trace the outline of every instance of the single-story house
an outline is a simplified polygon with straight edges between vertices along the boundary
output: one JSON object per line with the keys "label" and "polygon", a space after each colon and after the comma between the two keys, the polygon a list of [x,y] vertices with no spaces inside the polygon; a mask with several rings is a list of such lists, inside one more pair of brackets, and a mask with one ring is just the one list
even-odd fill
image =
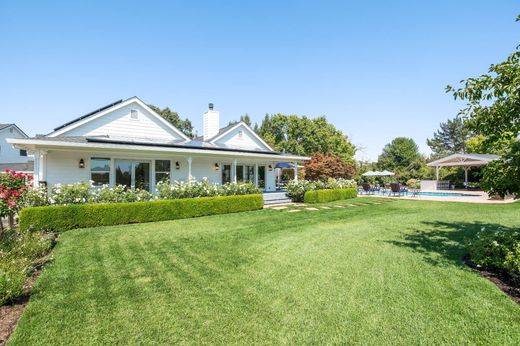
{"label": "single-story house", "polygon": [[7,124],[0,124],[0,172],[7,170],[5,169],[28,172],[32,173],[32,169],[33,165],[32,158],[28,155],[27,150],[15,148],[7,142],[7,139],[12,138],[28,138],[27,134],[23,131],[14,123]]}
{"label": "single-story house", "polygon": [[221,128],[219,126],[219,112],[213,109],[213,104],[209,104],[209,108],[203,115],[203,136],[191,139],[154,111],[136,96],[125,100],[120,100],[57,127],[50,134],[28,138],[11,138],[6,141],[19,149],[34,153],[35,185],[45,184],[51,186],[59,183],[63,184],[91,181],[98,186],[105,184],[112,186],[121,184],[133,188],[145,189],[153,192],[158,182],[167,179],[171,181],[188,181],[189,176],[197,180],[207,179],[212,182],[220,184],[239,181],[250,181],[266,191],[275,191],[275,165],[279,162],[291,162],[296,163],[310,158],[275,151],[246,124],[242,122]]}

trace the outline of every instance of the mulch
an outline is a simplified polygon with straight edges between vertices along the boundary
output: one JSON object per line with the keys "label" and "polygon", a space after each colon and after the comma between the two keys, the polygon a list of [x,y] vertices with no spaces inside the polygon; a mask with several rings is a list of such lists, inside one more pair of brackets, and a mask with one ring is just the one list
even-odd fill
{"label": "mulch", "polygon": [[465,264],[496,285],[500,289],[510,297],[515,302],[520,305],[520,287],[518,283],[507,273],[503,272],[494,272],[478,266],[467,257],[464,260]]}

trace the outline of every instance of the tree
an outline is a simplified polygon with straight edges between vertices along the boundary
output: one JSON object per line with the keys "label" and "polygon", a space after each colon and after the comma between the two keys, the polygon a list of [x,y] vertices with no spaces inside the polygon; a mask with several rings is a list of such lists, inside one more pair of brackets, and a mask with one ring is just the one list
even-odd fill
{"label": "tree", "polygon": [[378,158],[378,165],[381,169],[390,170],[404,169],[408,167],[419,160],[421,157],[419,153],[417,144],[411,138],[401,137],[397,137],[384,147],[382,154]]}
{"label": "tree", "polygon": [[244,122],[246,124],[251,127],[252,123],[250,117],[246,112],[245,114],[239,117],[241,118],[237,121],[230,121],[227,126],[236,124],[240,122]]}
{"label": "tree", "polygon": [[347,163],[340,157],[338,155],[317,153],[312,156],[310,161],[306,161],[304,165],[305,178],[309,180],[320,180],[325,181],[329,178],[343,178],[350,179],[357,173],[354,165]]}
{"label": "tree", "polygon": [[440,124],[440,129],[435,132],[432,139],[427,139],[427,144],[431,149],[436,157],[444,156],[456,153],[467,153],[467,148],[466,144],[470,136],[470,130],[461,117],[457,117],[452,120],[450,119],[446,122]]}
{"label": "tree", "polygon": [[330,154],[337,155],[347,162],[353,162],[353,157],[356,151],[355,147],[343,133],[339,130],[324,117],[310,118],[304,116],[277,114],[272,115],[266,114],[258,130],[260,136],[277,151],[288,152],[299,155],[311,155],[315,153]]}
{"label": "tree", "polygon": [[461,87],[455,88],[448,85],[446,91],[453,94],[454,98],[467,101],[466,107],[459,112],[467,119],[469,127],[481,138],[478,144],[492,152],[501,154],[502,158],[487,165],[482,171],[482,178],[481,185],[486,191],[503,197],[510,194],[520,197],[520,146],[519,142],[520,124],[520,56],[519,46],[504,62],[490,66],[488,73],[476,78],[471,78],[461,81]]}
{"label": "tree", "polygon": [[162,109],[153,105],[149,104],[148,106],[154,111],[190,138],[194,138],[194,129],[192,124],[189,119],[181,119],[177,112],[172,111],[169,107]]}

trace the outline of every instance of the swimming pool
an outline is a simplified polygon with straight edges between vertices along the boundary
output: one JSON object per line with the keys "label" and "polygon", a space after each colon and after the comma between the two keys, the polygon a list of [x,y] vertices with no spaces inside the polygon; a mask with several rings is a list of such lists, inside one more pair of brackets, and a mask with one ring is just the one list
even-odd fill
{"label": "swimming pool", "polygon": [[[442,197],[478,197],[481,195],[475,194],[464,193],[452,192],[416,192],[415,195],[417,196],[421,196]],[[388,195],[389,193],[388,191],[382,192],[384,191],[372,191],[374,192],[370,192],[370,194],[383,195]],[[401,195],[408,196],[413,196],[414,194],[411,192],[402,192]],[[363,190],[360,194],[366,194]],[[390,193],[391,196],[394,193]]]}

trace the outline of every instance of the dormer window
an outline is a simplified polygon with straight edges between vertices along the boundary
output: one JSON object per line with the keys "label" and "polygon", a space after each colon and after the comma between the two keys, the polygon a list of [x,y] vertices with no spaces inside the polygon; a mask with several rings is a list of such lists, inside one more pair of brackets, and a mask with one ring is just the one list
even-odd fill
{"label": "dormer window", "polygon": [[130,112],[130,116],[132,120],[138,120],[139,116],[139,114],[137,110],[131,110]]}

